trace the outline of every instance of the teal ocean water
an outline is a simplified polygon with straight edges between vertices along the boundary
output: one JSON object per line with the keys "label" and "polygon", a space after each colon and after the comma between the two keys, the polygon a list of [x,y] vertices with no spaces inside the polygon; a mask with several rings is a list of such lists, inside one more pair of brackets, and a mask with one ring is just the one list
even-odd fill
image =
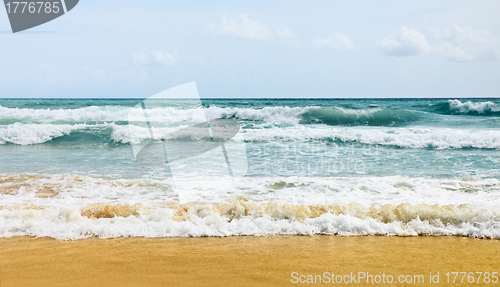
{"label": "teal ocean water", "polygon": [[145,236],[149,237],[295,234],[388,235],[456,235],[500,239],[500,99],[203,99],[201,108],[180,100],[170,107],[154,109],[150,115],[153,121],[189,122],[194,108],[220,119],[239,121],[241,137],[235,140],[245,144],[248,166],[246,174],[229,189],[221,188],[216,179],[207,176],[190,196],[182,200],[173,184],[171,171],[164,166],[146,166],[136,163],[132,146],[142,141],[140,126],[129,125],[129,111],[141,101],[137,99],[0,99],[0,237],[28,235],[68,239],[91,237]]}

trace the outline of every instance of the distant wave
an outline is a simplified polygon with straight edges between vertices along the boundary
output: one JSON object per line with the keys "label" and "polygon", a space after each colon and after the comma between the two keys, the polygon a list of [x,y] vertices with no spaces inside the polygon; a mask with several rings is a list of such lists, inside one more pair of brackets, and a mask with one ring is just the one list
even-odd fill
{"label": "distant wave", "polygon": [[[431,119],[432,114],[494,116],[500,116],[500,106],[493,102],[467,102],[463,103],[458,100],[448,100],[433,104],[430,106],[413,108],[409,106],[405,109],[391,109],[376,107],[368,107],[360,109],[355,109],[336,107],[319,107],[315,106],[301,107],[274,106],[264,107],[221,107],[215,106],[192,108],[165,107],[152,109],[148,114],[151,121],[168,122],[195,121],[203,121],[205,113],[208,118],[231,118],[249,121],[259,121],[278,122],[294,124],[323,124],[333,126],[407,126]],[[49,122],[60,121],[68,123],[105,122],[121,122],[128,121],[130,107],[120,106],[94,106],[72,109],[50,109],[8,108],[0,106],[0,124],[7,124],[22,120]]]}
{"label": "distant wave", "polygon": [[[211,118],[240,119],[247,141],[315,141],[372,144],[402,148],[460,149],[465,148],[500,149],[500,135],[496,127],[500,119],[500,107],[497,103],[489,101],[477,102],[462,102],[458,100],[449,100],[436,102],[430,106],[420,106],[406,109],[391,109],[376,107],[361,109],[310,106],[304,107],[271,106],[258,108],[254,107],[221,107],[215,106],[191,108],[168,107],[151,109],[148,113],[151,122],[199,122]],[[127,127],[128,120],[143,120],[129,117],[130,106],[91,106],[72,109],[50,109],[8,108],[0,106],[0,144],[10,144],[27,145],[49,143],[78,142],[83,144],[93,142],[116,144],[127,144],[140,142],[144,134],[138,126]],[[427,124],[434,125],[461,125],[463,129],[436,127],[426,127]],[[460,119],[444,116],[441,114],[454,115],[463,115]],[[469,115],[488,116],[488,118],[468,117]],[[168,133],[166,127],[163,132]]]}
{"label": "distant wave", "polygon": [[[199,121],[206,120],[205,114],[209,118],[235,118],[243,120],[258,121],[285,122],[288,123],[298,124],[300,120],[300,115],[306,112],[310,108],[292,108],[280,106],[274,107],[265,107],[260,109],[248,108],[222,108],[214,106],[204,107],[185,109],[171,107],[153,108],[148,113],[149,121],[166,122]],[[7,123],[11,123],[21,119],[38,120],[47,122],[56,121],[79,122],[121,122],[129,120],[129,116],[130,108],[117,106],[113,107],[99,107],[95,106],[75,109],[29,109],[7,108],[0,106],[0,119]],[[130,120],[143,120],[139,119],[130,118]]]}
{"label": "distant wave", "polygon": [[437,109],[433,110],[438,113],[452,115],[464,115],[487,116],[500,116],[500,106],[496,103],[490,101],[482,102],[471,102],[473,101],[462,102],[456,99],[454,100],[450,100],[433,105]]}
{"label": "distant wave", "polygon": [[[413,127],[398,128],[382,127],[358,127],[354,128],[310,126],[304,125],[284,126],[268,125],[264,123],[259,125],[252,124],[247,130],[243,124],[243,136],[246,142],[314,142],[337,143],[355,143],[376,145],[399,148],[424,149],[500,149],[500,129],[469,129]],[[145,139],[148,134],[144,127],[137,126],[119,125],[114,123],[94,124],[57,125],[49,124],[27,124],[16,123],[0,127],[0,144],[32,145],[37,144],[81,144],[85,145],[103,143],[112,145],[138,143]],[[168,128],[159,128],[157,133],[166,135],[174,129]]]}
{"label": "distant wave", "polygon": [[416,121],[422,118],[423,113],[417,111],[395,110],[369,109],[347,109],[335,107],[324,108],[318,107],[297,107],[293,108],[285,107],[266,107],[261,109],[245,108],[220,108],[212,106],[206,112],[214,117],[225,118],[232,118],[253,121],[267,121],[288,123],[295,124],[323,124],[333,126],[403,126]]}
{"label": "distant wave", "polygon": [[403,126],[416,121],[422,118],[422,112],[401,110],[364,109],[360,110],[336,108],[311,108],[301,115],[300,124],[324,124],[334,126]]}
{"label": "distant wave", "polygon": [[43,120],[50,120],[54,121],[58,120],[79,122],[92,121],[126,121],[129,109],[124,107],[117,106],[101,107],[94,106],[75,109],[50,109],[8,108],[0,106],[0,118],[22,119]]}
{"label": "distant wave", "polygon": [[255,130],[249,130],[245,131],[244,136],[247,141],[266,142],[289,142],[293,141],[304,142],[328,142],[369,144],[400,148],[429,149],[464,149],[468,148],[487,149],[500,149],[500,129],[484,129],[480,130],[474,129],[436,128],[419,127],[397,128],[388,128],[384,127],[370,128],[365,128],[359,127],[352,129],[339,127],[333,128],[311,128],[307,126],[295,126],[291,127],[274,128]]}
{"label": "distant wave", "polygon": [[9,143],[13,144],[24,145],[42,144],[57,138],[70,135],[73,131],[86,129],[88,126],[83,124],[75,125],[63,125],[41,124],[27,124],[15,123],[7,126],[0,126],[0,144],[5,144]]}
{"label": "distant wave", "polygon": [[[164,122],[205,121],[204,114],[209,118],[231,118],[248,121],[262,121],[295,124],[322,124],[336,126],[402,126],[416,121],[422,118],[422,112],[398,110],[364,109],[360,110],[336,108],[302,107],[291,108],[284,106],[257,108],[224,108],[211,106],[207,108],[201,107],[194,109],[177,109],[172,107],[152,109],[148,114],[151,121]],[[90,107],[75,109],[59,109],[55,110],[43,109],[28,109],[6,108],[0,106],[0,124],[4,125],[19,122],[28,123],[32,122],[41,123],[71,123],[106,122],[124,122],[129,120],[128,113],[131,109],[124,107]]]}

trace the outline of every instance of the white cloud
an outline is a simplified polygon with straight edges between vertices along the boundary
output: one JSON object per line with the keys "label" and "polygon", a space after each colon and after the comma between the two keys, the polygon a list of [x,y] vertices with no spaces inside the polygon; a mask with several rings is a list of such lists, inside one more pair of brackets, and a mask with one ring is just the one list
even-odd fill
{"label": "white cloud", "polygon": [[334,49],[351,50],[355,48],[355,47],[350,38],[346,35],[341,34],[341,33],[336,32],[331,35],[325,38],[319,39],[314,40],[312,44],[315,47],[319,49],[322,48],[330,48]]}
{"label": "white cloud", "polygon": [[165,51],[156,50],[152,52],[144,52],[144,51],[133,53],[131,56],[132,62],[137,65],[146,66],[171,66],[176,65],[177,61],[176,57],[169,53]]}
{"label": "white cloud", "polygon": [[397,32],[392,34],[390,37],[381,39],[375,42],[379,49],[385,54],[389,56],[409,56],[429,53],[431,50],[430,46],[427,41],[425,36],[413,28],[401,27]]}
{"label": "white cloud", "polygon": [[258,40],[266,40],[274,38],[289,38],[293,37],[292,31],[288,28],[284,26],[280,27],[275,27],[272,29],[268,26],[257,21],[249,19],[247,15],[241,14],[239,19],[235,19],[224,16],[219,24],[208,23],[207,26],[211,33],[219,35],[231,35],[245,39]]}
{"label": "white cloud", "polygon": [[412,28],[403,27],[389,37],[376,41],[378,48],[385,54],[389,56],[408,56],[433,53],[444,54],[449,60],[467,62],[465,61],[480,60],[491,61],[500,59],[500,40],[492,35],[487,30],[476,30],[469,27],[462,28],[456,25],[451,29],[430,29],[437,41],[433,45],[429,45],[425,35]]}
{"label": "white cloud", "polygon": [[470,27],[462,28],[456,25],[451,29],[446,29],[441,31],[437,30],[432,30],[436,33],[436,38],[443,41],[436,46],[436,51],[445,54],[450,60],[457,61],[471,61],[476,59],[481,60],[496,60],[500,59],[500,43],[498,39],[491,35],[489,31],[485,31],[475,30]]}

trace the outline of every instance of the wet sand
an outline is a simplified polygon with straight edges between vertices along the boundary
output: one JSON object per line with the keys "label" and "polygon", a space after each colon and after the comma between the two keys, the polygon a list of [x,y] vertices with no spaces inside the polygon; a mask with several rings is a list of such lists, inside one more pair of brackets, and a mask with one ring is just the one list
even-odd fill
{"label": "wet sand", "polygon": [[[157,239],[139,238],[93,239],[66,241],[43,238],[21,237],[0,239],[0,287],[13,286],[291,286],[304,284],[292,284],[292,272],[296,272],[295,277],[302,275],[317,275],[326,272],[345,275],[350,273],[367,272],[373,275],[392,275],[395,282],[391,286],[468,286],[469,284],[445,284],[445,272],[500,272],[500,241],[455,237],[409,237],[363,236],[350,237],[334,236],[277,236],[269,237],[187,238],[165,238]],[[425,284],[400,284],[396,281],[399,275],[420,275],[424,275]],[[429,272],[440,273],[440,284],[429,284]],[[475,286],[494,286],[498,284],[475,284]],[[360,282],[357,286],[366,286]],[[392,284],[374,284],[385,286]]]}

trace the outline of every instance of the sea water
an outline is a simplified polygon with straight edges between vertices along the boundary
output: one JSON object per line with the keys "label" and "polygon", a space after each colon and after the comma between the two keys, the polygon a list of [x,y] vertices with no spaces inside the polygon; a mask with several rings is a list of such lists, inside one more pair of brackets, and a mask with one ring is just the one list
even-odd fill
{"label": "sea water", "polygon": [[186,123],[194,109],[220,119],[231,119],[239,122],[241,137],[234,138],[245,145],[248,167],[246,173],[229,188],[221,188],[218,179],[195,169],[198,186],[186,198],[176,186],[168,166],[144,166],[136,162],[132,146],[143,140],[138,127],[128,121],[129,112],[141,99],[0,99],[0,237],[29,235],[67,239],[132,236],[155,237],[299,234],[372,235],[454,235],[487,238],[500,238],[500,99],[202,99],[202,106],[193,107],[181,101],[169,107],[153,109],[150,119]]}

